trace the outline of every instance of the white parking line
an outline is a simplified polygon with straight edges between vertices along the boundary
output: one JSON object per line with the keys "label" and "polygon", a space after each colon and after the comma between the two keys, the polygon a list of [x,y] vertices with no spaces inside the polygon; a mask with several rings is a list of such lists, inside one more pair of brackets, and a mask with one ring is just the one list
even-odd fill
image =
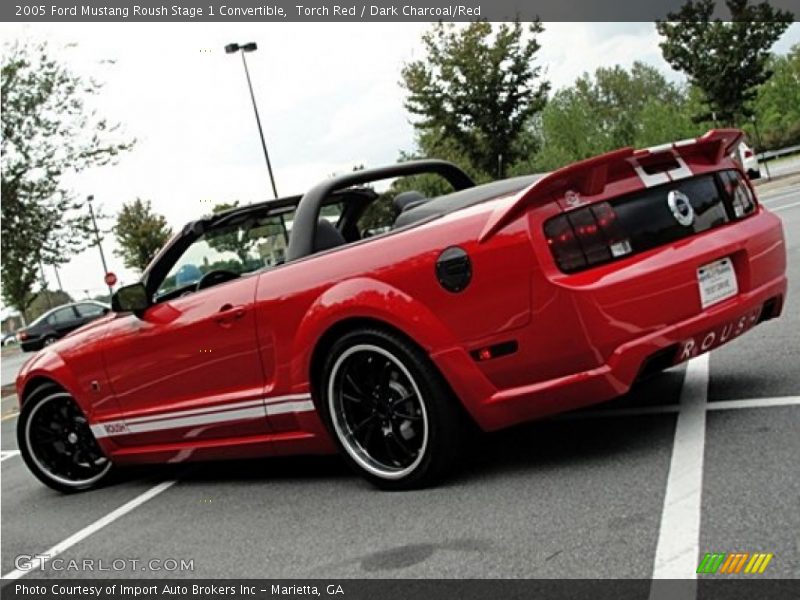
{"label": "white parking line", "polygon": [[708,403],[707,410],[722,410],[752,408],[762,408],[784,406],[796,405],[800,404],[800,396],[787,396],[785,397],[761,398],[751,399],[735,400],[717,401]]}
{"label": "white parking line", "polygon": [[87,526],[39,555],[30,562],[30,568],[26,570],[16,569],[4,575],[1,579],[18,579],[40,568],[49,560],[65,551],[121,517],[165,491],[174,485],[178,480],[169,480],[161,483],[151,488],[115,510]]}
{"label": "white parking line", "polygon": [[797,195],[798,191],[795,187],[791,187],[784,189],[776,190],[773,192],[768,192],[768,195],[760,197],[760,202],[763,204],[768,204],[787,199],[788,198],[794,195]]}
{"label": "white parking line", "polygon": [[20,450],[3,450],[5,451],[0,451],[0,462],[4,461],[20,454]]}
{"label": "white parking line", "polygon": [[[676,423],[675,436],[662,513],[653,571],[653,579],[671,579],[696,580],[696,562],[698,554],[707,396],[709,376],[709,355],[705,354],[691,360],[688,364],[680,398],[680,409]],[[655,581],[651,588],[651,600],[662,597],[665,590]],[[695,596],[697,586],[693,586],[691,598]]]}
{"label": "white parking line", "polygon": [[784,210],[795,207],[800,206],[800,202],[796,202],[786,205],[784,205],[769,209],[773,212],[776,212]]}

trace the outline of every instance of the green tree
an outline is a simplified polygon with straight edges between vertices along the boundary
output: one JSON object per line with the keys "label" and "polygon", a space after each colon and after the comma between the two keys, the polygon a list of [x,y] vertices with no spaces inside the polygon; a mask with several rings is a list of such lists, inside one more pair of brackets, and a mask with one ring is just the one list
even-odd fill
{"label": "green tree", "polygon": [[665,60],[674,68],[685,73],[691,83],[703,91],[705,111],[694,116],[698,120],[714,120],[726,125],[735,125],[753,114],[752,104],[758,92],[758,87],[770,78],[770,72],[767,65],[770,56],[769,50],[791,23],[793,18],[792,13],[771,7],[767,2],[751,5],[749,0],[724,0],[733,20],[726,22],[711,18],[715,8],[715,0],[689,0],[677,12],[669,14],[666,20],[656,22],[657,30],[664,38],[660,45]]}
{"label": "green tree", "polygon": [[[223,228],[220,230],[209,232],[206,236],[206,240],[210,247],[221,253],[228,252],[234,253],[240,260],[240,265],[248,263],[249,253],[254,244],[258,241],[258,237],[253,235],[252,229],[245,229],[238,227],[236,228]],[[217,204],[212,208],[212,212],[216,214],[239,206],[239,202],[235,201],[232,203],[221,203]]]}
{"label": "green tree", "polygon": [[86,99],[97,93],[100,87],[94,80],[76,75],[52,57],[47,45],[13,44],[4,46],[1,77],[2,133],[0,150],[2,199],[2,297],[25,316],[33,298],[32,292],[40,262],[56,265],[66,262],[71,254],[86,246],[89,225],[85,211],[75,212],[81,208],[63,182],[64,177],[94,166],[109,164],[121,153],[129,149],[133,143],[120,138],[117,125],[112,125],[86,106]]}
{"label": "green tree", "polygon": [[153,212],[150,201],[138,199],[124,204],[117,217],[116,223],[113,229],[119,248],[114,251],[116,255],[123,258],[125,266],[142,272],[172,235],[172,230],[168,226],[166,220],[163,216]]}
{"label": "green tree", "polygon": [[535,57],[540,48],[537,37],[544,29],[540,22],[531,23],[526,32],[520,22],[496,26],[480,20],[461,28],[439,22],[422,37],[426,58],[403,65],[401,85],[409,92],[404,106],[419,118],[414,125],[420,134],[418,140],[422,154],[441,156],[445,152],[464,156],[469,164],[479,171],[503,178],[509,166],[521,158],[519,142],[528,122],[545,105],[549,84],[541,79],[541,67],[535,64]]}
{"label": "green tree", "polygon": [[573,86],[557,91],[542,113],[538,126],[538,134],[541,138],[541,150],[526,168],[527,172],[553,169],[584,158],[626,146],[644,147],[701,134],[704,126],[693,123],[688,114],[688,94],[684,88],[668,81],[656,68],[636,61],[629,71],[619,66],[597,69],[593,75],[585,74],[578,78]]}
{"label": "green tree", "polygon": [[[755,105],[758,124],[765,149],[771,149],[800,144],[800,44],[796,44],[785,56],[773,56],[767,66],[774,74],[759,89]],[[750,136],[751,141],[755,138]]]}

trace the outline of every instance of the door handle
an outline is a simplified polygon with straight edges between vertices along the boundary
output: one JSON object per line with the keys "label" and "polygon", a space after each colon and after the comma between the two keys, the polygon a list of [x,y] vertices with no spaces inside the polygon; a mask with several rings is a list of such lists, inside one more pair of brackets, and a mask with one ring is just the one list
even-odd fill
{"label": "door handle", "polygon": [[225,304],[220,309],[215,319],[218,324],[224,325],[228,325],[235,321],[240,320],[245,316],[246,312],[245,307],[241,306],[234,306],[230,304]]}

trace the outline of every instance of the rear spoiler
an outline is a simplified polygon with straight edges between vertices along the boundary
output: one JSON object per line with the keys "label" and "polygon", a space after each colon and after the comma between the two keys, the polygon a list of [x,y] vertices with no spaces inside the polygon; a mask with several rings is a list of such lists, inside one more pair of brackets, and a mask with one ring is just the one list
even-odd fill
{"label": "rear spoiler", "polygon": [[[672,180],[693,175],[686,162],[701,163],[707,165],[717,164],[736,149],[744,136],[743,131],[736,129],[714,129],[699,137],[639,150],[624,148],[574,163],[550,173],[516,194],[510,206],[491,215],[479,237],[479,242],[484,242],[517,218],[527,209],[546,204],[559,198],[570,192],[586,197],[602,194],[609,183],[625,178],[638,175],[645,187],[667,183]],[[677,161],[678,168],[652,173],[645,172],[648,165],[671,158],[674,165]]]}

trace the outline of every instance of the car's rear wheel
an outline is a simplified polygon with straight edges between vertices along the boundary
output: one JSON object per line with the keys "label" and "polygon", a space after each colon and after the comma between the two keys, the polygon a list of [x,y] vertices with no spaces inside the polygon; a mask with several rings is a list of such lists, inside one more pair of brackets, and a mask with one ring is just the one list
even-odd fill
{"label": "car's rear wheel", "polygon": [[42,343],[43,347],[49,346],[57,341],[57,338],[53,336],[47,336],[49,337],[45,337]]}
{"label": "car's rear wheel", "polygon": [[324,366],[321,389],[323,414],[346,460],[360,474],[377,486],[386,489],[410,489],[430,485],[442,477],[457,460],[465,428],[465,416],[449,388],[423,351],[402,337],[380,330],[364,329],[347,333],[333,345]]}
{"label": "car's rear wheel", "polygon": [[17,430],[18,442],[22,457],[35,476],[51,488],[64,492],[74,492],[96,487],[109,475],[112,465],[99,446],[84,415],[70,394],[56,386],[47,384],[34,390],[24,402],[18,421]]}

